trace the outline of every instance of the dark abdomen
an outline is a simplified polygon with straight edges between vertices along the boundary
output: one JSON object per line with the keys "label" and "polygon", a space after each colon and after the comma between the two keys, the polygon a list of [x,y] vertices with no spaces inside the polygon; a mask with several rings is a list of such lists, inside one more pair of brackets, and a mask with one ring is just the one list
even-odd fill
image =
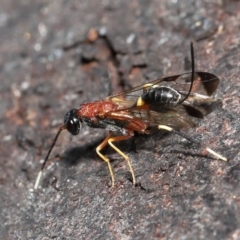
{"label": "dark abdomen", "polygon": [[175,90],[171,88],[167,87],[153,87],[149,89],[144,93],[143,93],[141,97],[144,102],[148,104],[156,104],[164,106],[173,106],[177,104],[180,100],[181,99],[181,95]]}

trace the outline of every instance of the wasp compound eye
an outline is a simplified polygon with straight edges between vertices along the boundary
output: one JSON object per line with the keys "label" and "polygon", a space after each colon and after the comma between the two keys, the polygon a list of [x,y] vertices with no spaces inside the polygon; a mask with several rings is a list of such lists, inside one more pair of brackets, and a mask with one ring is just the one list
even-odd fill
{"label": "wasp compound eye", "polygon": [[66,114],[64,118],[64,124],[67,130],[73,135],[77,135],[79,132],[81,128],[81,124],[77,114],[77,109],[73,109],[66,113]]}

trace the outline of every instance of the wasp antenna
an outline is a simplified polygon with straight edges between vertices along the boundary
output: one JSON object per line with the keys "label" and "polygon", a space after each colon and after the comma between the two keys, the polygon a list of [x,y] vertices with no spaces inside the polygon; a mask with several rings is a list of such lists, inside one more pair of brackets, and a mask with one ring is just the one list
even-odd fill
{"label": "wasp antenna", "polygon": [[189,92],[187,96],[188,97],[192,90],[194,78],[195,70],[195,62],[194,49],[192,40],[190,44],[191,54],[191,59],[192,73],[191,80],[191,84]]}
{"label": "wasp antenna", "polygon": [[37,177],[34,187],[34,189],[37,189],[42,175],[43,171],[41,170],[40,170]]}
{"label": "wasp antenna", "polygon": [[47,154],[41,167],[41,169],[38,174],[34,187],[34,189],[37,189],[42,175],[43,174],[43,170],[45,166],[51,152],[60,134],[62,130],[66,129],[65,125],[61,126],[56,135],[50,148]]}
{"label": "wasp antenna", "polygon": [[192,67],[191,76],[191,83],[190,88],[187,95],[186,95],[184,99],[182,99],[180,103],[183,103],[189,96],[192,91],[193,84],[194,80],[195,68],[194,53],[193,41],[192,43],[192,40],[190,44],[191,58],[191,69]]}
{"label": "wasp antenna", "polygon": [[191,59],[191,66],[192,70],[191,81],[191,85],[188,93],[186,97],[185,96],[185,100],[187,99],[190,94],[192,90],[194,78],[195,69],[194,52],[193,42],[190,43]]}

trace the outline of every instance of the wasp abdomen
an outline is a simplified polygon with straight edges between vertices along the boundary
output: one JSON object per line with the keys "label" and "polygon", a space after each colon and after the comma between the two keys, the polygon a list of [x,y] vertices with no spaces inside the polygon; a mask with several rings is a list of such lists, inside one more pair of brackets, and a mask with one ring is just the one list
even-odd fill
{"label": "wasp abdomen", "polygon": [[157,103],[161,105],[176,105],[179,101],[181,99],[181,95],[175,90],[171,88],[162,86],[164,87],[156,86],[158,87],[152,87],[142,94],[141,98],[143,102],[148,104]]}

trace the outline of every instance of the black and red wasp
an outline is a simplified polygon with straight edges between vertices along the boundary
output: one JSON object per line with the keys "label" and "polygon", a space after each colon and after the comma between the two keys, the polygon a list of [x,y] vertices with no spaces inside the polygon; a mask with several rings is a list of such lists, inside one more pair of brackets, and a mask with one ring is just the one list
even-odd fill
{"label": "black and red wasp", "polygon": [[193,45],[191,42],[191,50],[192,72],[161,78],[143,85],[138,86],[129,90],[110,96],[102,100],[81,104],[79,108],[75,108],[66,113],[64,119],[64,123],[59,129],[43,163],[35,184],[35,189],[37,188],[45,165],[61,131],[66,129],[73,135],[78,135],[83,125],[87,125],[93,128],[100,128],[109,130],[109,133],[102,143],[96,149],[97,154],[107,163],[113,186],[115,182],[113,173],[109,158],[101,153],[102,149],[109,145],[126,160],[132,176],[133,185],[136,184],[135,174],[128,156],[112,143],[133,137],[135,132],[143,134],[149,134],[157,129],[162,129],[177,134],[190,141],[198,144],[203,147],[217,158],[227,162],[227,159],[201,143],[194,140],[179,131],[182,128],[195,126],[194,119],[201,119],[213,110],[216,100],[211,97],[217,88],[219,83],[219,78],[212,73],[204,72],[194,72],[194,56]]}

